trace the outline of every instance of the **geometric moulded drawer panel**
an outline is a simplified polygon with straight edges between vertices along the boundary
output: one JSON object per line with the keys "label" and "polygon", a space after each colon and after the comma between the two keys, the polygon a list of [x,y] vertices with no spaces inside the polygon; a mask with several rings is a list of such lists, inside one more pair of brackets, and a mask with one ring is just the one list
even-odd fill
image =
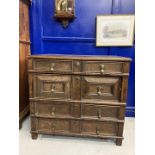
{"label": "geometric moulded drawer panel", "polygon": [[115,135],[113,136],[117,135],[118,124],[117,123],[109,122],[105,122],[89,121],[83,121],[81,126],[82,132],[83,133],[93,135]]}
{"label": "geometric moulded drawer panel", "polygon": [[119,101],[120,97],[120,90],[121,78],[117,77],[99,77],[92,76],[88,77],[83,77],[83,89],[82,98],[85,99],[95,99],[110,100],[114,100]]}
{"label": "geometric moulded drawer panel", "polygon": [[47,71],[56,72],[54,71],[59,72],[71,72],[72,70],[72,61],[60,61],[62,60],[55,61],[43,60],[45,61],[41,60],[35,60],[33,64],[33,69],[39,71]]}
{"label": "geometric moulded drawer panel", "polygon": [[39,75],[35,75],[34,78],[34,88],[35,96],[37,97],[48,98],[63,99],[61,98],[66,99],[70,98],[70,84],[71,78],[72,77],[63,75],[65,76],[51,75],[53,76],[46,74],[41,74]]}
{"label": "geometric moulded drawer panel", "polygon": [[96,104],[95,105],[93,104],[86,103],[82,105],[82,116],[85,117],[89,117],[93,118],[92,117],[100,119],[107,117],[116,118],[117,120],[119,112],[120,108],[119,106],[108,106]]}
{"label": "geometric moulded drawer panel", "polygon": [[76,103],[67,102],[59,101],[40,101],[36,102],[31,102],[31,114],[33,115],[45,117],[72,117],[79,118],[80,116],[81,111],[80,106],[80,104]]}
{"label": "geometric moulded drawer panel", "polygon": [[112,63],[108,62],[107,64],[107,62],[97,61],[92,62],[94,61],[86,61],[88,62],[84,62],[83,69],[84,72],[92,74],[90,73],[102,73],[102,71],[106,73],[122,73],[122,68],[123,64],[122,62],[120,63]]}

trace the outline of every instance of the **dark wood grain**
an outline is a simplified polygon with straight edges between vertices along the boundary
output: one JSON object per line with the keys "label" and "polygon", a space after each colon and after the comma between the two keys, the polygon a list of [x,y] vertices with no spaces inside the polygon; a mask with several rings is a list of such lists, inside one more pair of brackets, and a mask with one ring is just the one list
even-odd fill
{"label": "dark wood grain", "polygon": [[[118,131],[117,135],[118,137],[122,137],[123,136],[123,132],[124,124],[120,124],[120,122],[118,126]],[[116,145],[121,146],[122,144],[122,139],[116,139]]]}
{"label": "dark wood grain", "polygon": [[[38,133],[43,134],[75,136],[101,138],[112,138],[116,140],[116,145],[121,145],[123,138],[123,132],[127,92],[127,88],[129,72],[129,65],[131,60],[127,58],[117,57],[109,57],[69,56],[44,55],[34,56],[29,57],[28,65],[29,67],[29,86],[31,117],[31,127],[32,139],[37,139]],[[102,72],[106,70],[106,74]]]}
{"label": "dark wood grain", "polygon": [[71,96],[73,100],[80,100],[81,98],[81,76],[72,76],[72,88],[71,93],[72,95]]}
{"label": "dark wood grain", "polygon": [[25,3],[25,1],[20,0],[19,3],[19,119],[20,127],[23,125],[21,124],[23,120],[29,113],[29,102],[28,97],[29,99],[28,88],[28,83],[27,62],[27,58],[30,53],[30,42],[29,25],[29,9],[27,3]]}
{"label": "dark wood grain", "polygon": [[122,82],[121,95],[121,100],[119,101],[123,102],[126,102],[127,95],[128,87],[128,77],[124,77],[122,78]]}

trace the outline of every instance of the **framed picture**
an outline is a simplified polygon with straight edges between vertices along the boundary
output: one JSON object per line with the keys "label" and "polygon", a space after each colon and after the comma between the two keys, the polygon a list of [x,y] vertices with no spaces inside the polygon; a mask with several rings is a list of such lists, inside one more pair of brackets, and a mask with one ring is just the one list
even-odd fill
{"label": "framed picture", "polygon": [[67,14],[71,13],[74,13],[74,0],[55,0],[55,12],[58,13],[69,13]]}
{"label": "framed picture", "polygon": [[75,0],[55,0],[55,12],[54,17],[60,21],[61,21],[63,27],[66,28],[68,27],[69,23],[69,21],[74,19],[75,17],[74,11],[75,7]]}
{"label": "framed picture", "polygon": [[96,41],[96,46],[131,46],[133,45],[134,31],[134,26],[135,16],[133,15],[100,15],[98,16],[97,17],[97,24]]}

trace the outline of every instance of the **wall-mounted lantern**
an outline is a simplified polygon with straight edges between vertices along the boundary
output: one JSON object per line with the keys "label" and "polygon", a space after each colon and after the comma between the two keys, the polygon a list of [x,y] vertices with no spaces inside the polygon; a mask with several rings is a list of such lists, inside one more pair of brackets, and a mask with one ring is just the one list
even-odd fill
{"label": "wall-mounted lantern", "polygon": [[55,0],[55,16],[54,14],[55,18],[56,18],[61,21],[64,28],[65,28],[69,25],[69,21],[74,19],[75,18],[74,11],[75,5],[75,1],[73,0]]}

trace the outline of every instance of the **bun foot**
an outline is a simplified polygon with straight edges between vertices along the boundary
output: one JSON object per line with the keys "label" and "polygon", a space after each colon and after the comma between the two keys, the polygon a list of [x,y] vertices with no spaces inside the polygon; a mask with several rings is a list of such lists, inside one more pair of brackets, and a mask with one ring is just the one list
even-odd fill
{"label": "bun foot", "polygon": [[122,139],[116,139],[116,144],[117,146],[121,146],[122,144]]}
{"label": "bun foot", "polygon": [[20,121],[19,126],[19,131],[22,127],[22,123]]}
{"label": "bun foot", "polygon": [[37,139],[38,138],[38,134],[36,133],[31,133],[32,140],[33,139]]}

